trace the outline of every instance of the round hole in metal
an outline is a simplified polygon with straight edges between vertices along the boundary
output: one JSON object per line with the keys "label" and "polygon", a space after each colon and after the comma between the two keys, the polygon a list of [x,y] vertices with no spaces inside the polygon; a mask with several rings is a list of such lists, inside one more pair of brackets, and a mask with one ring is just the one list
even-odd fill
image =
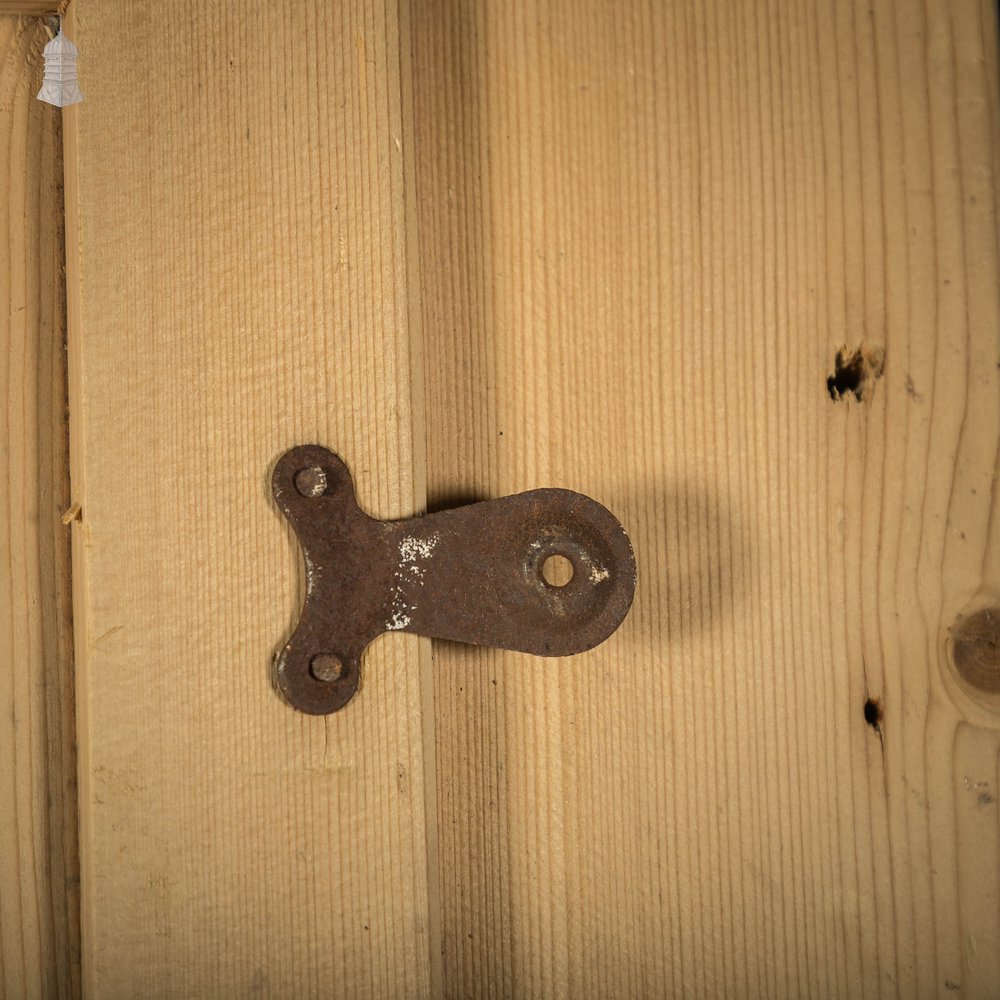
{"label": "round hole in metal", "polygon": [[541,572],[543,580],[551,587],[564,587],[572,580],[574,573],[573,563],[564,556],[556,553],[548,556],[542,563]]}

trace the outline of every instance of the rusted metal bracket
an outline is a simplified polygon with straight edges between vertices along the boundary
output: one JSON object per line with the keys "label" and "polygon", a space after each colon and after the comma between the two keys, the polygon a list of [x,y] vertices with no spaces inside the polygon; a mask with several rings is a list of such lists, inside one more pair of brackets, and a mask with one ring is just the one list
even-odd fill
{"label": "rusted metal bracket", "polygon": [[[319,445],[306,445],[286,451],[273,470],[273,497],[299,537],[306,565],[306,596],[298,626],[277,659],[276,680],[280,691],[295,708],[311,714],[326,714],[344,707],[358,688],[361,656],[366,646],[381,633],[394,630],[548,656],[562,656],[585,651],[609,637],[623,621],[631,605],[636,581],[636,562],[624,528],[606,508],[586,496],[563,489],[542,489],[395,522],[376,521],[359,509],[350,472],[342,459]],[[543,566],[556,555],[571,563],[572,577],[562,585],[549,583]]]}

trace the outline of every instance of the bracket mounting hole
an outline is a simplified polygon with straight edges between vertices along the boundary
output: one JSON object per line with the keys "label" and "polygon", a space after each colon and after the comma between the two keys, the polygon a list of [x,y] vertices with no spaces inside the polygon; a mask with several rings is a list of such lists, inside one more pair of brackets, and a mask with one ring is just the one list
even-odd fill
{"label": "bracket mounting hole", "polygon": [[547,557],[542,564],[541,571],[543,581],[553,587],[564,587],[572,580],[574,573],[573,563],[563,555],[554,554]]}
{"label": "bracket mounting hole", "polygon": [[329,484],[328,476],[325,470],[319,466],[313,466],[302,469],[295,474],[294,481],[297,491],[303,496],[309,498],[319,497],[325,493]]}
{"label": "bracket mounting hole", "polygon": [[321,653],[312,657],[309,666],[309,673],[315,680],[326,683],[330,683],[339,679],[343,671],[342,661],[335,654],[327,653]]}

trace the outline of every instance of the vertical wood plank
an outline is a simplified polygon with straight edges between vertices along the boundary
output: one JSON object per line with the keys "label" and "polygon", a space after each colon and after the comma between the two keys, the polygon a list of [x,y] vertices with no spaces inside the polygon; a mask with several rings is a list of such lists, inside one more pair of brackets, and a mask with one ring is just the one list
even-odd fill
{"label": "vertical wood plank", "polygon": [[[997,613],[1000,597],[997,485],[1000,403],[997,180],[998,111],[996,6],[991,3],[542,3],[414,4],[411,16],[428,432],[428,489],[432,505],[552,484],[584,490],[619,512],[636,545],[640,579],[635,608],[619,635],[595,651],[560,663],[440,644],[434,648],[444,972],[448,996],[906,997],[993,996],[1000,978]],[[857,381],[834,363],[839,347],[866,349],[870,376],[836,401],[827,388]]]}
{"label": "vertical wood plank", "polygon": [[74,446],[83,517],[75,538],[82,568],[81,789],[86,986],[94,996],[427,996],[431,990],[430,898],[428,894],[420,641],[396,634],[379,641],[365,660],[362,692],[346,710],[328,718],[304,717],[283,704],[270,686],[271,660],[295,621],[302,597],[300,555],[269,494],[270,465],[290,445],[317,440],[338,450],[354,471],[362,505],[378,517],[407,516],[425,503],[418,457],[423,439],[411,376],[418,327],[410,324],[398,11],[378,2],[122,5],[105,0],[79,0],[76,29],[86,101],[77,110],[73,150],[78,196],[79,313],[70,329],[80,365]]}
{"label": "vertical wood plank", "polygon": [[80,994],[80,961],[76,780],[68,529],[61,522],[69,494],[63,271],[62,143],[59,112],[34,100],[40,82],[41,50],[49,37],[41,20],[0,15],[0,261],[0,396],[4,403],[0,429],[0,520],[5,536],[0,546],[0,911],[0,997],[68,997]]}

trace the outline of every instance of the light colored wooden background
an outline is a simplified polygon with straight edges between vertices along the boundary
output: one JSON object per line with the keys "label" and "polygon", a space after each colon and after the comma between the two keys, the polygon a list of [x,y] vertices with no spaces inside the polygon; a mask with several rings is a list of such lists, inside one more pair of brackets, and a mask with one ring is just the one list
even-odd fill
{"label": "light colored wooden background", "polygon": [[[635,609],[619,634],[599,649],[561,664],[457,647],[434,649],[444,980],[451,996],[679,997],[996,996],[1000,985],[1000,876],[997,717],[953,682],[945,641],[959,613],[998,603],[997,460],[1000,423],[996,176],[999,130],[994,3],[524,3],[417,4],[413,57],[430,498],[505,493],[548,482],[596,495],[621,516],[635,542],[640,574]],[[884,347],[886,370],[867,402],[833,401],[825,390],[838,345]],[[996,667],[995,633],[980,652]]]}
{"label": "light colored wooden background", "polygon": [[62,141],[59,112],[35,100],[42,47],[49,38],[42,21],[0,15],[0,395],[0,522],[4,527],[0,548],[0,995],[7,997],[61,997],[79,994],[80,980],[76,765],[73,716],[73,674],[69,574],[69,532],[60,520],[69,503],[63,250]]}
{"label": "light colored wooden background", "polygon": [[[1000,363],[996,165],[1000,122],[996,6],[985,1],[860,3],[430,3],[158,8],[79,0],[85,103],[68,120],[74,498],[84,507],[74,531],[81,756],[84,978],[93,995],[267,995],[991,997],[1000,981],[1000,706],[995,692],[971,687],[954,668],[955,634],[976,610],[1000,605],[997,523]],[[599,650],[562,662],[464,648],[391,635],[370,652],[358,701],[328,721],[289,712],[269,689],[268,660],[295,617],[301,584],[294,545],[267,497],[267,466],[286,446],[310,439],[336,447],[355,470],[363,503],[380,517],[547,484],[583,489],[617,511],[633,537],[641,572],[635,608],[622,630]],[[842,345],[885,351],[885,370],[863,401],[831,399],[825,384]],[[998,636],[988,630],[968,645],[990,687]]]}
{"label": "light colored wooden background", "polygon": [[325,719],[290,711],[271,688],[272,657],[293,625],[302,596],[298,550],[270,495],[270,467],[287,447],[312,440],[335,444],[355,473],[362,504],[382,517],[411,515],[424,504],[423,464],[411,323],[398,27],[394,13],[372,4],[134,5],[88,0],[75,8],[83,94],[69,142],[78,188],[78,313],[71,315],[79,367],[73,390],[74,497],[83,507],[76,533],[81,765],[84,991],[94,997],[425,996],[431,992],[431,939],[437,936],[429,895],[422,687],[429,664],[429,642],[395,635],[371,649],[362,694],[348,711]]}

